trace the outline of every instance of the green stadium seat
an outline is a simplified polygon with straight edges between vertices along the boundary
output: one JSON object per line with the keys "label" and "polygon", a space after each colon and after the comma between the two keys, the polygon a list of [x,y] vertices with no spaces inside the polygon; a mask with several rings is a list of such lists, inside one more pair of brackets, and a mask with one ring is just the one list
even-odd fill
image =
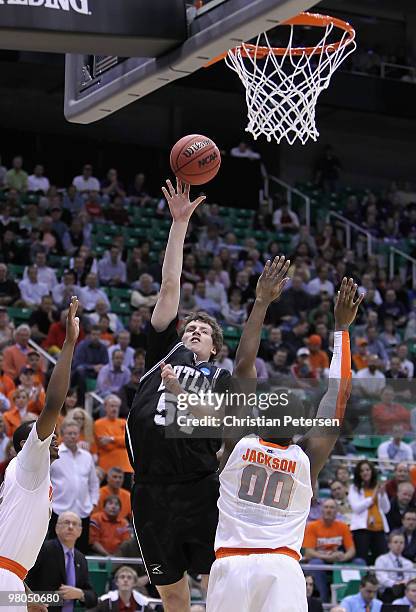
{"label": "green stadium seat", "polygon": [[12,320],[17,324],[19,324],[23,322],[27,322],[29,320],[32,313],[32,310],[28,308],[24,308],[8,307],[7,311],[10,318]]}
{"label": "green stadium seat", "polygon": [[96,383],[97,383],[96,379],[91,378],[87,378],[86,381],[86,391],[89,392],[95,391],[96,387]]}
{"label": "green stadium seat", "polygon": [[124,302],[120,302],[118,298],[113,298],[111,301],[111,312],[112,312],[118,315],[129,315],[131,310],[131,308],[130,303]]}
{"label": "green stadium seat", "polygon": [[9,275],[14,278],[19,278],[19,279],[23,277],[25,266],[13,264],[8,264],[8,267]]}
{"label": "green stadium seat", "polygon": [[90,580],[93,588],[99,597],[105,593],[108,589],[111,576],[112,572],[112,565],[110,561],[102,560],[104,561],[94,561],[88,560],[88,571]]}
{"label": "green stadium seat", "polygon": [[130,300],[132,292],[132,290],[131,289],[123,288],[119,288],[111,287],[113,288],[109,288],[109,295],[113,298],[117,298],[120,300],[124,299],[129,300]]}
{"label": "green stadium seat", "polygon": [[234,326],[228,326],[224,327],[223,332],[224,338],[238,339],[240,338],[242,333],[241,329]]}

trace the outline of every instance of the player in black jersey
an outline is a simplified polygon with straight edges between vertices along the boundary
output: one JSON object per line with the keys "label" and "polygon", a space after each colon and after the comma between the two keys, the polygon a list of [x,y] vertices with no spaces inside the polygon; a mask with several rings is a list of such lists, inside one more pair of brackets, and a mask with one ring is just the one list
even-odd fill
{"label": "player in black jersey", "polygon": [[[215,319],[208,315],[199,313],[189,318],[179,336],[176,328],[179,302],[184,240],[192,212],[205,198],[201,197],[191,203],[189,199],[189,187],[178,182],[176,191],[168,180],[167,189],[163,188],[173,219],[163,264],[160,294],[152,316],[146,356],[145,373],[142,378],[127,421],[126,443],[131,463],[135,473],[135,483],[132,494],[133,523],[147,573],[161,595],[165,612],[188,612],[190,608],[190,596],[186,572],[203,575],[205,589],[210,568],[214,560],[213,546],[218,517],[217,504],[218,495],[217,460],[216,454],[222,444],[220,439],[179,435],[178,426],[175,419],[176,405],[172,395],[184,390],[189,393],[211,390],[222,391],[228,388],[231,382],[231,374],[212,363],[222,346],[222,331]],[[256,304],[250,318],[265,306]],[[242,359],[241,373],[247,371],[247,363]],[[239,355],[245,354],[243,341],[239,348]],[[239,359],[236,358],[236,372],[239,373]],[[250,362],[253,367],[256,351]]]}

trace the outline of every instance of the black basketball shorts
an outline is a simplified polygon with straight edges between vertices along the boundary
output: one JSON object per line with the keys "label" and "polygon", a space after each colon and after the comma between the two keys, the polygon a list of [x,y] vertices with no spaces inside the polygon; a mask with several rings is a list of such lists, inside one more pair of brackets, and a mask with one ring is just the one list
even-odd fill
{"label": "black basketball shorts", "polygon": [[215,535],[218,522],[218,511],[217,504],[219,493],[219,482],[217,474],[212,474],[194,481],[178,484],[135,484],[132,493],[132,508],[134,529],[148,576],[153,585],[170,585],[180,580],[186,572],[193,575],[209,574],[211,566],[215,559],[214,550]]}

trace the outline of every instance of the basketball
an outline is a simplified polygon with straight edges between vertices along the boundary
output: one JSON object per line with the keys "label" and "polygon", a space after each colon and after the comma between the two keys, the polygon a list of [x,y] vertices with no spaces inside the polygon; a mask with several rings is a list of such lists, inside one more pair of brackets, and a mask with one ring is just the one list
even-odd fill
{"label": "basketball", "polygon": [[173,146],[170,156],[170,163],[173,173],[183,182],[193,185],[201,185],[207,183],[215,177],[219,170],[221,163],[221,157],[219,149],[211,139],[205,136],[195,134],[186,136],[181,139]]}

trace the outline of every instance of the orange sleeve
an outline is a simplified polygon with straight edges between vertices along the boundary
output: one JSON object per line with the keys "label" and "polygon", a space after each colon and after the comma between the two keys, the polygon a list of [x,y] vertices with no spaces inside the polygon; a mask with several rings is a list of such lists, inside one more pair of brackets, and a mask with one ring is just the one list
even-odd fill
{"label": "orange sleeve", "polygon": [[312,522],[307,524],[305,532],[304,540],[302,546],[304,548],[316,548],[317,539],[316,528],[316,522],[314,521]]}
{"label": "orange sleeve", "polygon": [[39,393],[37,400],[30,400],[28,404],[28,410],[37,414],[40,414],[45,404],[46,396],[44,389],[42,388]]}
{"label": "orange sleeve", "polygon": [[354,546],[353,538],[349,527],[347,524],[343,524],[343,532],[344,530],[343,537],[343,545],[345,549],[346,550]]}
{"label": "orange sleeve", "polygon": [[328,356],[323,350],[322,353],[322,367],[325,369],[329,368],[330,365]]}
{"label": "orange sleeve", "polygon": [[94,514],[92,514],[90,522],[89,531],[89,543],[92,544],[95,542],[99,542],[100,540],[101,526],[100,521],[100,517],[98,513]]}
{"label": "orange sleeve", "polygon": [[9,421],[8,419],[7,410],[3,415],[3,419],[5,424],[6,434],[8,437],[12,437],[13,433],[12,425]]}

